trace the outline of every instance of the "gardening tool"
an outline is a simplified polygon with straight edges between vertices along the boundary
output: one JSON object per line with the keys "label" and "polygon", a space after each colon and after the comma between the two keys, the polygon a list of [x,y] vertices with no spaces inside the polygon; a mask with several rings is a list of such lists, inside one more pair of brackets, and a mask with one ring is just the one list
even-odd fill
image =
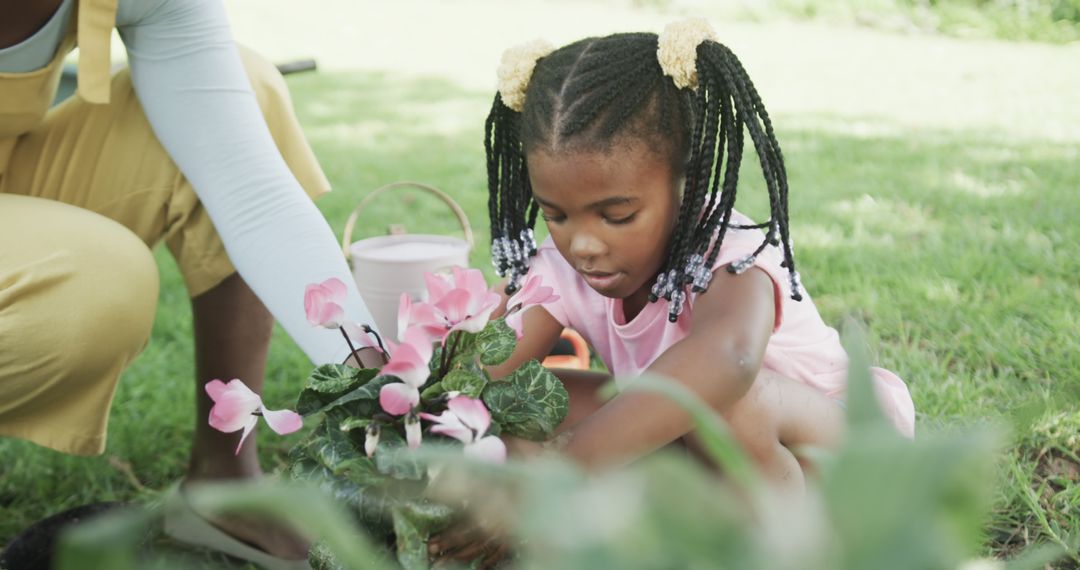
{"label": "gardening tool", "polygon": [[[424,272],[444,272],[455,266],[468,267],[469,255],[474,245],[473,233],[467,217],[459,205],[445,193],[430,185],[408,181],[389,183],[376,189],[363,198],[350,215],[344,228],[342,245],[344,254],[349,262],[361,296],[371,312],[378,330],[386,337],[397,339],[397,311],[402,293],[407,293],[412,301],[427,301]],[[405,188],[417,188],[430,193],[444,202],[458,219],[464,234],[464,239],[448,236],[408,233],[403,225],[393,224],[388,227],[388,235],[351,241],[353,230],[360,212],[381,194]]]}

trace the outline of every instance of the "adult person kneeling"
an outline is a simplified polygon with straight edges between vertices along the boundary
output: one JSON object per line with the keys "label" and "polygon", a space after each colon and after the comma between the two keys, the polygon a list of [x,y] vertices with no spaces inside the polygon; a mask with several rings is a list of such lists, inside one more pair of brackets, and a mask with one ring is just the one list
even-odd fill
{"label": "adult person kneeling", "polygon": [[[306,285],[335,276],[348,285],[347,320],[372,323],[337,247],[332,231],[311,200],[330,188],[296,121],[285,83],[272,65],[234,44],[221,0],[41,0],[9,3],[0,24],[0,436],[18,437],[66,453],[88,455],[104,451],[109,410],[118,378],[148,341],[158,292],[158,275],[149,248],[164,239],[177,262],[192,300],[196,361],[196,427],[186,481],[256,478],[260,475],[253,437],[234,455],[238,434],[223,434],[209,427],[206,419],[212,403],[202,387],[210,378],[241,378],[259,393],[275,317],[315,364],[343,361],[350,351],[336,332],[308,325],[301,302]],[[279,559],[301,559],[307,550],[304,541],[241,521],[217,520],[215,526]],[[78,95],[51,109],[64,58],[78,44]],[[109,42],[114,26],[126,46],[130,68],[110,77]]]}

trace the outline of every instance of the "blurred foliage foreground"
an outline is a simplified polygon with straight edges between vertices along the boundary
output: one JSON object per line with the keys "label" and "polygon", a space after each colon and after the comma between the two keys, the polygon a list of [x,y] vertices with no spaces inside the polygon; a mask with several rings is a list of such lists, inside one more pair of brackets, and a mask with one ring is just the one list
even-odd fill
{"label": "blurred foliage foreground", "polygon": [[[837,452],[805,450],[820,465],[820,476],[803,497],[784,496],[764,486],[726,431],[723,422],[693,395],[657,378],[641,378],[631,389],[660,391],[690,410],[712,458],[723,467],[726,476],[718,478],[699,463],[679,453],[659,453],[626,468],[588,475],[558,458],[495,465],[470,462],[456,453],[426,452],[421,460],[439,463],[442,473],[431,491],[438,500],[468,505],[473,517],[506,531],[515,554],[503,564],[516,568],[691,568],[910,569],[1041,568],[1066,556],[1066,545],[1048,545],[1026,550],[1007,563],[973,558],[980,548],[984,524],[998,477],[995,462],[1005,433],[993,426],[924,435],[912,442],[897,435],[875,405],[861,332],[849,322],[845,328],[845,344],[851,356],[848,440]],[[400,564],[382,541],[373,540],[337,502],[312,486],[263,485],[251,486],[222,485],[203,488],[191,498],[199,510],[246,513],[288,520],[319,538],[311,561],[315,568],[395,568]],[[110,514],[66,533],[57,564],[61,570],[113,570],[184,566],[183,560],[167,559],[147,545],[159,511],[151,508]],[[408,557],[401,562],[406,568],[426,568],[430,562]]]}

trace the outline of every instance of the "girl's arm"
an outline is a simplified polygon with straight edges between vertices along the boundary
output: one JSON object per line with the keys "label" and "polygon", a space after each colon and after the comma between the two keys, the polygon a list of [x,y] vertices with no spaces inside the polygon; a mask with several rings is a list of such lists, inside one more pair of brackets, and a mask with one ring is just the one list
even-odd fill
{"label": "girl's arm", "polygon": [[[488,371],[493,378],[500,378],[514,371],[522,364],[532,359],[541,359],[549,353],[557,341],[564,327],[546,310],[540,306],[529,307],[523,314],[522,325],[523,336],[518,341],[514,351],[507,361],[497,366],[488,367]],[[492,314],[492,319],[501,316],[505,313],[508,297],[505,293],[505,281],[495,288],[502,298],[499,306]]]}
{"label": "girl's arm", "polygon": [[[775,295],[773,282],[763,270],[755,268],[741,275],[733,275],[725,271],[717,271],[710,289],[695,300],[691,334],[671,347],[649,367],[648,372],[662,375],[690,389],[714,409],[723,411],[743,396],[756,379],[775,320]],[[587,468],[600,468],[625,463],[656,450],[690,432],[694,426],[690,415],[667,397],[652,393],[631,391],[615,397],[575,427],[563,447],[564,454]]]}

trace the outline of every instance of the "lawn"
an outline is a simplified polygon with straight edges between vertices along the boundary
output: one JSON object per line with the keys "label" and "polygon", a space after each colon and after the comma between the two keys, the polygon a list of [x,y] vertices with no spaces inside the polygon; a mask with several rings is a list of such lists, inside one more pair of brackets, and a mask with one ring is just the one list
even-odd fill
{"label": "lawn", "polygon": [[[1006,555],[1031,542],[1066,542],[1076,557],[1080,512],[1080,374],[1080,199],[1080,137],[1047,118],[1012,129],[993,113],[962,115],[960,121],[919,121],[919,110],[852,118],[843,107],[800,109],[776,86],[761,89],[767,106],[772,91],[782,103],[773,115],[790,176],[792,229],[804,282],[827,322],[834,324],[853,314],[867,324],[876,364],[896,371],[911,387],[922,433],[992,420],[1013,428],[996,472],[972,476],[1000,478],[992,516],[986,523],[986,553]],[[288,77],[297,111],[336,191],[318,204],[339,234],[349,213],[365,192],[391,181],[407,179],[429,182],[449,192],[468,213],[479,240],[471,262],[491,274],[487,249],[486,186],[481,127],[492,93],[437,76],[362,69],[332,69]],[[113,408],[108,449],[102,457],[73,459],[17,440],[0,442],[0,544],[33,521],[54,512],[93,501],[147,497],[171,484],[183,473],[193,421],[192,343],[188,301],[177,270],[165,250],[158,248],[162,287],[151,343],[122,379]],[[361,216],[361,236],[382,233],[387,221],[400,221],[413,231],[453,234],[457,223],[438,202],[417,194],[403,193],[382,199]],[[265,399],[274,407],[291,404],[310,368],[302,353],[278,329],[271,352]],[[751,169],[744,172],[739,209],[759,217],[766,204],[763,186]],[[262,438],[260,454],[266,469],[277,468],[299,436]],[[1022,117],[1010,91],[986,90],[977,105]],[[1016,45],[1014,51],[1060,50],[1054,57],[1075,54],[1075,48]],[[1064,109],[1066,95],[1038,92]],[[1009,51],[1009,45],[993,44],[987,49]],[[881,33],[882,43],[896,39]]]}

